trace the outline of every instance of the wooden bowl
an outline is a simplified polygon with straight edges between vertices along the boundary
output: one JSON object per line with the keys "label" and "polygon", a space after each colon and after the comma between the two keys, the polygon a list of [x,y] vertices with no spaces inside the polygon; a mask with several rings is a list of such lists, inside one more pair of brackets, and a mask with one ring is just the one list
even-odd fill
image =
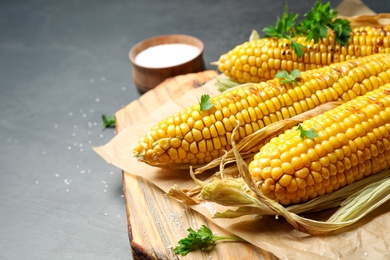
{"label": "wooden bowl", "polygon": [[[132,47],[129,53],[129,57],[133,67],[133,80],[139,92],[144,93],[153,88],[168,78],[179,75],[203,71],[205,68],[203,57],[204,45],[202,41],[194,37],[188,35],[174,34],[169,35],[163,35],[147,39],[138,43]],[[151,47],[167,44],[187,44],[199,48],[199,54],[195,57],[176,65],[159,67],[148,66],[137,64],[136,60],[136,56],[143,51]]]}

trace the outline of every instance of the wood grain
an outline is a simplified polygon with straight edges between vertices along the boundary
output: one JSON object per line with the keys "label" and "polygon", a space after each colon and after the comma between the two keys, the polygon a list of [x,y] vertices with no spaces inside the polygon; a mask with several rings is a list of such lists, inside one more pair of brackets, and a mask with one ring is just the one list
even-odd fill
{"label": "wood grain", "polygon": [[[218,235],[231,235],[230,233],[211,222],[197,212],[164,195],[164,192],[151,183],[144,179],[127,172],[123,172],[123,186],[126,202],[129,240],[134,259],[277,259],[274,255],[248,243],[238,243],[230,242],[217,244],[215,250],[206,252],[202,251],[192,252],[186,256],[179,256],[173,253],[173,249],[180,239],[187,236],[187,228],[197,228],[204,224],[208,226]],[[142,120],[164,103],[182,96],[187,92],[200,86],[217,75],[216,71],[205,71],[198,73],[179,76],[167,80],[135,101],[131,103],[116,113],[117,132]]]}

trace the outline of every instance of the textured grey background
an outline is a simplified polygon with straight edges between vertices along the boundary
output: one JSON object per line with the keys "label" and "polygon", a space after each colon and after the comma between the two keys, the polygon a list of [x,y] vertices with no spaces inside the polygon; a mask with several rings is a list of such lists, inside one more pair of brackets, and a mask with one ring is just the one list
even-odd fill
{"label": "textured grey background", "polygon": [[[106,144],[115,134],[115,129],[102,130],[100,114],[112,114],[139,96],[132,81],[128,50],[136,43],[146,38],[162,34],[177,33],[190,34],[203,40],[205,44],[204,59],[208,69],[216,69],[209,63],[217,60],[220,55],[247,39],[252,29],[260,30],[265,26],[274,23],[276,16],[281,15],[286,1],[274,0],[240,1],[228,0],[224,1],[156,0],[135,1],[115,0],[65,0],[1,0],[0,5],[0,216],[0,259],[131,259],[120,170],[105,163],[90,147]],[[315,1],[290,0],[290,10],[302,14],[310,8]],[[389,1],[366,1],[376,12],[390,12]],[[337,6],[341,1],[332,1],[333,6]]]}

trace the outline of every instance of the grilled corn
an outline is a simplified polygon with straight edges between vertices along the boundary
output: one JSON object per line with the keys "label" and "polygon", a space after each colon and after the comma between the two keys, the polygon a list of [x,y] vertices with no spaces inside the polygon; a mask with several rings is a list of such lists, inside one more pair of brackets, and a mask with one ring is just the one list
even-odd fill
{"label": "grilled corn", "polygon": [[317,43],[305,41],[306,37],[298,37],[294,38],[295,41],[305,46],[303,56],[299,58],[295,52],[290,48],[290,41],[286,39],[264,38],[247,42],[239,45],[219,58],[218,64],[218,68],[222,73],[238,83],[255,82],[261,82],[273,78],[278,71],[285,70],[289,72],[295,69],[302,71],[321,67],[335,63],[353,59],[378,53],[390,53],[390,25],[386,25],[382,27],[358,27],[353,29],[349,43],[345,46],[336,43],[334,32],[328,34],[328,37],[321,40]]}
{"label": "grilled corn", "polygon": [[148,132],[134,149],[134,155],[144,162],[154,166],[174,168],[185,168],[189,166],[198,167],[211,161],[223,155],[225,151],[231,149],[232,130],[240,123],[238,134],[233,138],[237,142],[261,128],[274,122],[300,114],[326,102],[340,100],[348,101],[390,82],[390,55],[377,54],[350,61],[335,64],[319,69],[302,72],[297,80],[298,84],[282,84],[280,79],[275,79],[230,91],[211,98],[213,106],[210,110],[200,111],[199,104],[190,106],[161,121]]}
{"label": "grilled corn", "polygon": [[286,205],[306,201],[331,192],[365,177],[379,172],[389,167],[390,161],[390,83],[357,98],[322,114],[305,121],[300,125],[304,129],[314,129],[318,135],[314,139],[301,137],[297,126],[274,138],[262,147],[248,166],[253,179],[257,181],[260,189],[266,196]]}

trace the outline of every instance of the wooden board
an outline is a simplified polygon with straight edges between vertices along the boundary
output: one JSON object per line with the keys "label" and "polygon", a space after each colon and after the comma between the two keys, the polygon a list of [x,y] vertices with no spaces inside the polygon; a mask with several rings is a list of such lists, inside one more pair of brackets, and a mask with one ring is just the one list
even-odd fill
{"label": "wooden board", "polygon": [[[183,257],[174,254],[173,249],[180,239],[187,236],[187,227],[197,228],[203,224],[208,226],[219,235],[232,235],[225,230],[217,226],[195,211],[164,195],[164,192],[151,183],[130,173],[123,172],[123,186],[126,202],[129,240],[134,259],[277,259],[274,255],[250,244],[244,243],[223,243],[217,244],[216,249],[208,252],[196,251]],[[205,71],[200,73],[178,76],[167,80],[154,89],[148,92],[116,113],[117,132],[142,120],[164,103],[182,96],[187,92],[202,85],[217,75],[216,71]]]}

